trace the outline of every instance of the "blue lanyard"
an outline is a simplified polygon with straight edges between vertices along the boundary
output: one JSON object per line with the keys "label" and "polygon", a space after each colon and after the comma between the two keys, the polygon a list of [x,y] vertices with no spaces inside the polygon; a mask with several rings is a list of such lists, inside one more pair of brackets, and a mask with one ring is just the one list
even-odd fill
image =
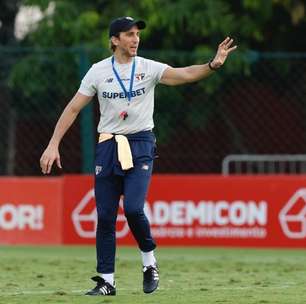
{"label": "blue lanyard", "polygon": [[127,92],[127,91],[116,69],[115,70],[114,61],[114,55],[111,60],[112,64],[112,68],[115,75],[120,85],[128,99],[129,103],[131,100],[131,95],[133,87],[134,78],[135,74],[135,57],[133,60],[132,71],[131,69],[130,83],[129,92]]}

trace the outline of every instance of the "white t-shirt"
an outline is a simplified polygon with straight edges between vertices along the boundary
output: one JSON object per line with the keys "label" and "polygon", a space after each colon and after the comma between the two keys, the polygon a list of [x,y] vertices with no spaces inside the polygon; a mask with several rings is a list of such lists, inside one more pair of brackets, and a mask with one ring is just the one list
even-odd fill
{"label": "white t-shirt", "polygon": [[[97,129],[99,133],[131,134],[142,131],[151,130],[154,126],[153,118],[154,104],[154,90],[168,65],[151,60],[136,56],[135,59],[135,72],[133,86],[131,94],[131,100],[129,103],[127,97],[115,75],[112,66],[111,57],[105,59],[93,65],[82,80],[80,87],[78,91],[87,96],[93,96],[97,93],[100,107],[100,120]],[[120,64],[115,61],[114,65],[125,87],[127,92],[129,92],[130,86],[130,79],[133,62],[126,64]],[[128,117],[124,120],[119,116],[123,111],[127,111]]]}

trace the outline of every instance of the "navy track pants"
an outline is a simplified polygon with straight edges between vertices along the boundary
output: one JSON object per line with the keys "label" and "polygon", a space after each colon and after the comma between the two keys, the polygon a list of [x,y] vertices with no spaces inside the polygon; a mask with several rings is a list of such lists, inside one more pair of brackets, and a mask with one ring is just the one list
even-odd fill
{"label": "navy track pants", "polygon": [[96,165],[95,186],[95,191],[98,220],[96,235],[97,265],[97,272],[102,273],[113,273],[115,269],[116,235],[116,221],[120,198],[122,194],[124,197],[123,202],[124,212],[128,222],[129,227],[140,249],[144,252],[148,252],[156,248],[156,244],[151,235],[149,222],[144,212],[144,204],[149,185],[153,167],[153,161],[155,154],[155,135],[150,131],[145,131],[134,134],[127,135],[131,149],[133,158],[134,168],[124,171],[121,168],[117,156],[117,145],[114,138],[97,144],[95,167]]}

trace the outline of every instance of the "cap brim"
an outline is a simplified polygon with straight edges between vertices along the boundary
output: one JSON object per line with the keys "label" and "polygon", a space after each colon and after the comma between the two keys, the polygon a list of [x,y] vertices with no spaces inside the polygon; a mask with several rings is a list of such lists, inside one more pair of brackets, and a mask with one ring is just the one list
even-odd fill
{"label": "cap brim", "polygon": [[139,29],[144,29],[146,27],[146,23],[142,20],[139,20],[135,22],[135,24],[138,28]]}
{"label": "cap brim", "polygon": [[146,27],[146,23],[142,20],[138,20],[138,21],[133,22],[128,25],[125,30],[127,31],[133,27],[133,26],[137,26],[139,30],[140,29],[141,30],[145,28]]}

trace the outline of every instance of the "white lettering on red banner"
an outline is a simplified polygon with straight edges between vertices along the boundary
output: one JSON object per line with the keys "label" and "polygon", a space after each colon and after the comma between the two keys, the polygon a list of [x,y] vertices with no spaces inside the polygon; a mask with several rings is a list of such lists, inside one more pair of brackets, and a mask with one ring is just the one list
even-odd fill
{"label": "white lettering on red banner", "polygon": [[263,226],[267,224],[267,202],[261,201],[258,203],[251,201],[246,202],[240,201],[229,202],[225,201],[201,201],[197,204],[192,201],[174,201],[170,202],[162,201],[157,201],[150,207],[147,203],[145,210],[151,224],[162,225],[168,224],[175,225],[192,225],[195,221],[202,225],[213,225],[215,224],[221,226],[233,224],[237,226],[246,225],[255,225],[257,224]]}
{"label": "white lettering on red banner", "polygon": [[44,210],[42,205],[36,205],[24,204],[16,205],[8,203],[6,204],[0,205],[0,229],[7,230],[15,230],[13,229],[23,230],[27,229],[34,230],[43,230],[43,218]]}
{"label": "white lettering on red banner", "polygon": [[[154,204],[145,203],[145,212],[152,226],[152,234],[156,237],[168,237],[172,238],[193,237],[201,238],[205,237],[210,238],[264,238],[266,235],[266,230],[264,226],[267,224],[267,201],[246,201],[238,200],[231,202],[225,200],[215,201],[201,201],[197,203],[190,200],[186,201],[177,200],[169,202],[160,200],[152,203]],[[72,218],[77,234],[83,238],[94,238],[96,229],[97,217],[94,201],[94,191],[92,188],[83,198],[73,211]],[[120,230],[116,234],[117,238],[125,237],[129,231],[127,222],[123,214],[123,207],[121,201],[120,206],[122,213],[118,215],[118,220],[123,222]],[[85,222],[93,222],[90,228],[85,229]]]}
{"label": "white lettering on red banner", "polygon": [[218,201],[201,201],[197,203],[190,201],[157,201],[150,205],[147,203],[145,206],[145,212],[152,226],[152,232],[153,236],[160,237],[181,238],[186,237],[190,238],[194,237],[201,238],[205,237],[212,238],[263,238],[266,236],[267,212],[267,201],[254,202],[256,201],[243,201],[239,200],[230,202],[224,200]]}

